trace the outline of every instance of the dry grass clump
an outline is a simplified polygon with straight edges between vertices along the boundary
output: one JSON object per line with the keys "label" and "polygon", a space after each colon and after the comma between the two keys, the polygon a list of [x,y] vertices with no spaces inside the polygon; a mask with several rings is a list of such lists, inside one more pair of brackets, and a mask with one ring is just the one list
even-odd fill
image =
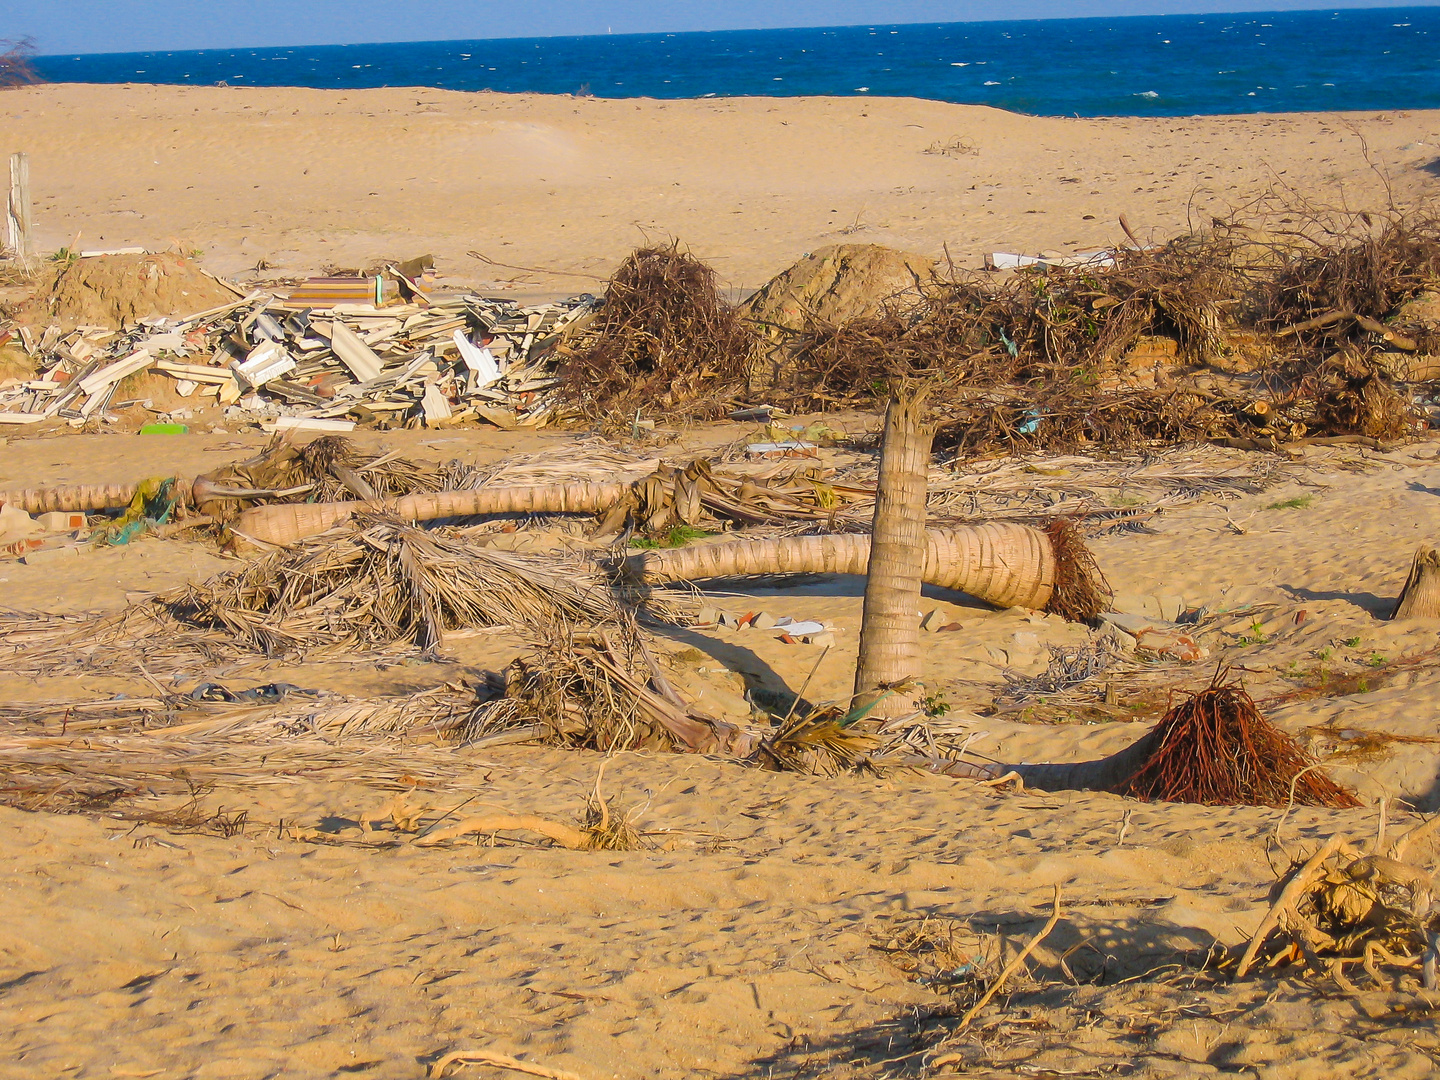
{"label": "dry grass clump", "polygon": [[1360,805],[1353,795],[1330,779],[1291,737],[1268,722],[1242,687],[1221,685],[1218,672],[1214,683],[1172,708],[1146,738],[1148,750],[1138,768],[1126,779],[1110,789],[1116,793],[1148,801],[1186,802],[1207,805],[1253,805],[1279,807],[1294,804],[1346,808]]}
{"label": "dry grass clump", "polygon": [[381,516],[365,514],[338,528],[299,543],[294,549],[272,552],[200,585],[165,598],[171,616],[192,626],[224,628],[251,648],[269,655],[283,655],[319,645],[377,646],[408,640],[423,649],[439,648],[447,630],[500,625],[545,628],[566,623],[610,625],[623,618],[604,580],[592,564],[500,550],[472,540],[441,537]]}
{"label": "dry grass clump", "polygon": [[627,258],[610,280],[596,335],[570,355],[561,369],[565,393],[588,413],[627,423],[642,411],[664,410],[667,414],[713,419],[744,378],[756,340],[721,293],[713,270],[674,243],[667,247],[644,247]]}
{"label": "dry grass clump", "polygon": [[692,711],[668,684],[642,639],[628,626],[620,626],[615,633],[596,631],[553,637],[534,655],[515,659],[505,673],[504,697],[480,706],[457,737],[473,742],[544,741],[557,745],[608,752],[641,748],[702,751],[746,749],[742,734],[729,725]]}

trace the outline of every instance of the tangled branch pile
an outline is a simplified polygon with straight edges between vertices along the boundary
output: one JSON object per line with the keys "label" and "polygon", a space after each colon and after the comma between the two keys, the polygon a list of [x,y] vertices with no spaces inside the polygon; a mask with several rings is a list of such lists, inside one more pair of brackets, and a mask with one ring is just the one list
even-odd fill
{"label": "tangled branch pile", "polygon": [[1241,957],[1235,977],[1242,978],[1258,962],[1268,969],[1303,962],[1315,975],[1331,978],[1346,994],[1359,992],[1345,972],[1346,967],[1361,966],[1379,990],[1396,989],[1383,967],[1420,972],[1420,983],[1429,991],[1440,985],[1440,914],[1435,908],[1436,883],[1433,876],[1409,858],[1415,843],[1432,835],[1440,821],[1437,816],[1407,832],[1386,848],[1383,835],[1377,837],[1370,853],[1364,854],[1340,836],[1333,837],[1307,860],[1294,863],[1273,887],[1271,907]]}
{"label": "tangled branch pile", "polygon": [[1440,282],[1440,218],[1423,212],[1377,216],[1268,205],[1252,209],[1267,228],[1218,222],[1207,231],[1177,238],[1158,250],[1118,250],[1112,265],[1039,266],[998,278],[972,277],[922,288],[922,300],[840,325],[816,321],[793,341],[765,393],[796,411],[870,402],[896,373],[925,375],[941,382],[942,422],[937,445],[964,451],[1134,445],[1220,438],[1292,439],[1316,435],[1396,439],[1416,429],[1417,413],[1390,383],[1426,373],[1408,357],[1440,351],[1440,329],[1407,324],[1404,303]]}
{"label": "tangled branch pile", "polygon": [[745,376],[755,340],[719,290],[713,269],[674,245],[640,249],[627,258],[610,280],[597,335],[569,355],[561,369],[567,395],[588,414],[628,422],[640,411],[658,407],[670,414],[714,419]]}
{"label": "tangled branch pile", "polygon": [[32,38],[25,37],[18,39],[0,39],[0,89],[9,89],[36,84],[42,81],[32,62],[35,52],[35,44]]}

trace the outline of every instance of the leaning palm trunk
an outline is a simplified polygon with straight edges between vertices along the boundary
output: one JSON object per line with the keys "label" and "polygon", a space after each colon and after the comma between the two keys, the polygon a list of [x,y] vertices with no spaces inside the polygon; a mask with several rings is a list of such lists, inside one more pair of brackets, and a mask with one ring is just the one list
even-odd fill
{"label": "leaning palm trunk", "polygon": [[916,707],[922,663],[919,641],[919,606],[926,551],[926,485],[932,433],[922,422],[924,392],[901,389],[892,396],[886,412],[866,584],[852,708],[868,708],[871,716],[884,719],[911,713]]}
{"label": "leaning palm trunk", "polygon": [[359,511],[383,512],[411,522],[453,517],[519,513],[599,513],[628,498],[630,484],[574,483],[559,485],[495,488],[419,493],[391,500],[302,504],[269,504],[245,510],[230,527],[237,538],[257,545],[284,546],[329,529]]}
{"label": "leaning palm trunk", "polygon": [[[1073,527],[1062,520],[1043,530],[1016,523],[994,523],[927,532],[923,583],[967,593],[998,607],[1023,607],[1052,611],[1077,622],[1092,619],[1106,608],[1110,592]],[[650,584],[778,574],[866,574],[870,552],[870,536],[849,534],[707,544],[680,549],[644,552],[630,557],[625,565],[629,576]]]}

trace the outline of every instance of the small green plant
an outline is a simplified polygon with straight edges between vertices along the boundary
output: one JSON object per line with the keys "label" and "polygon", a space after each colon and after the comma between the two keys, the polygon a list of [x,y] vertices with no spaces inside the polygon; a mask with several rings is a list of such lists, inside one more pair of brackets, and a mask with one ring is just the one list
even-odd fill
{"label": "small green plant", "polygon": [[1360,644],[1361,638],[1358,636],[1354,636],[1343,640],[1343,645],[1348,648],[1357,648]]}
{"label": "small green plant", "polygon": [[1263,632],[1263,622],[1257,618],[1250,626],[1250,633],[1238,638],[1238,645],[1262,645],[1267,643],[1269,639]]}
{"label": "small green plant", "polygon": [[661,538],[635,537],[630,542],[630,547],[643,550],[650,550],[681,547],[695,540],[712,535],[706,530],[687,525],[680,525],[674,527]]}
{"label": "small green plant", "polygon": [[1315,496],[1311,495],[1304,495],[1270,504],[1266,509],[1273,510],[1296,509],[1307,509],[1313,504]]}
{"label": "small green plant", "polygon": [[193,260],[202,260],[205,254],[204,249],[195,248],[190,250],[186,253],[187,257]]}
{"label": "small green plant", "polygon": [[68,247],[61,247],[54,252],[50,258],[52,262],[68,264],[75,262],[79,257],[79,253]]}
{"label": "small green plant", "polygon": [[1387,662],[1386,658],[1382,655],[1378,653],[1372,653],[1365,662],[1370,668],[1379,668],[1384,666]]}
{"label": "small green plant", "polygon": [[926,715],[933,718],[942,716],[949,712],[950,704],[941,693],[935,693],[922,698],[921,705]]}
{"label": "small green plant", "polygon": [[1359,693],[1368,693],[1370,689],[1367,680],[1362,678],[1356,683],[1356,691]]}
{"label": "small green plant", "polygon": [[1329,660],[1332,655],[1332,649],[1328,647],[1320,649],[1315,655],[1317,659],[1323,663]]}

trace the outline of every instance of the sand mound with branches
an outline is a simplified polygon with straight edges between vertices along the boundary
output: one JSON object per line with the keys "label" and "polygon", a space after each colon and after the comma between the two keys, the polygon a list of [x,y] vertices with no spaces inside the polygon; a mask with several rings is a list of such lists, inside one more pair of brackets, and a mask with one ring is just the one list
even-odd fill
{"label": "sand mound with branches", "polygon": [[845,244],[822,248],[810,253],[762,287],[743,305],[742,314],[773,333],[775,327],[800,332],[813,323],[840,325],[857,319],[875,316],[887,302],[904,301],[907,296],[918,300],[921,287],[937,280],[935,262],[923,256],[873,244]]}
{"label": "sand mound with branches", "polygon": [[66,330],[83,325],[122,329],[154,316],[187,316],[237,299],[232,292],[206,273],[193,261],[170,252],[150,255],[117,255],[80,258],[61,266],[48,288],[44,288],[19,312],[20,321],[41,325],[57,323]]}

